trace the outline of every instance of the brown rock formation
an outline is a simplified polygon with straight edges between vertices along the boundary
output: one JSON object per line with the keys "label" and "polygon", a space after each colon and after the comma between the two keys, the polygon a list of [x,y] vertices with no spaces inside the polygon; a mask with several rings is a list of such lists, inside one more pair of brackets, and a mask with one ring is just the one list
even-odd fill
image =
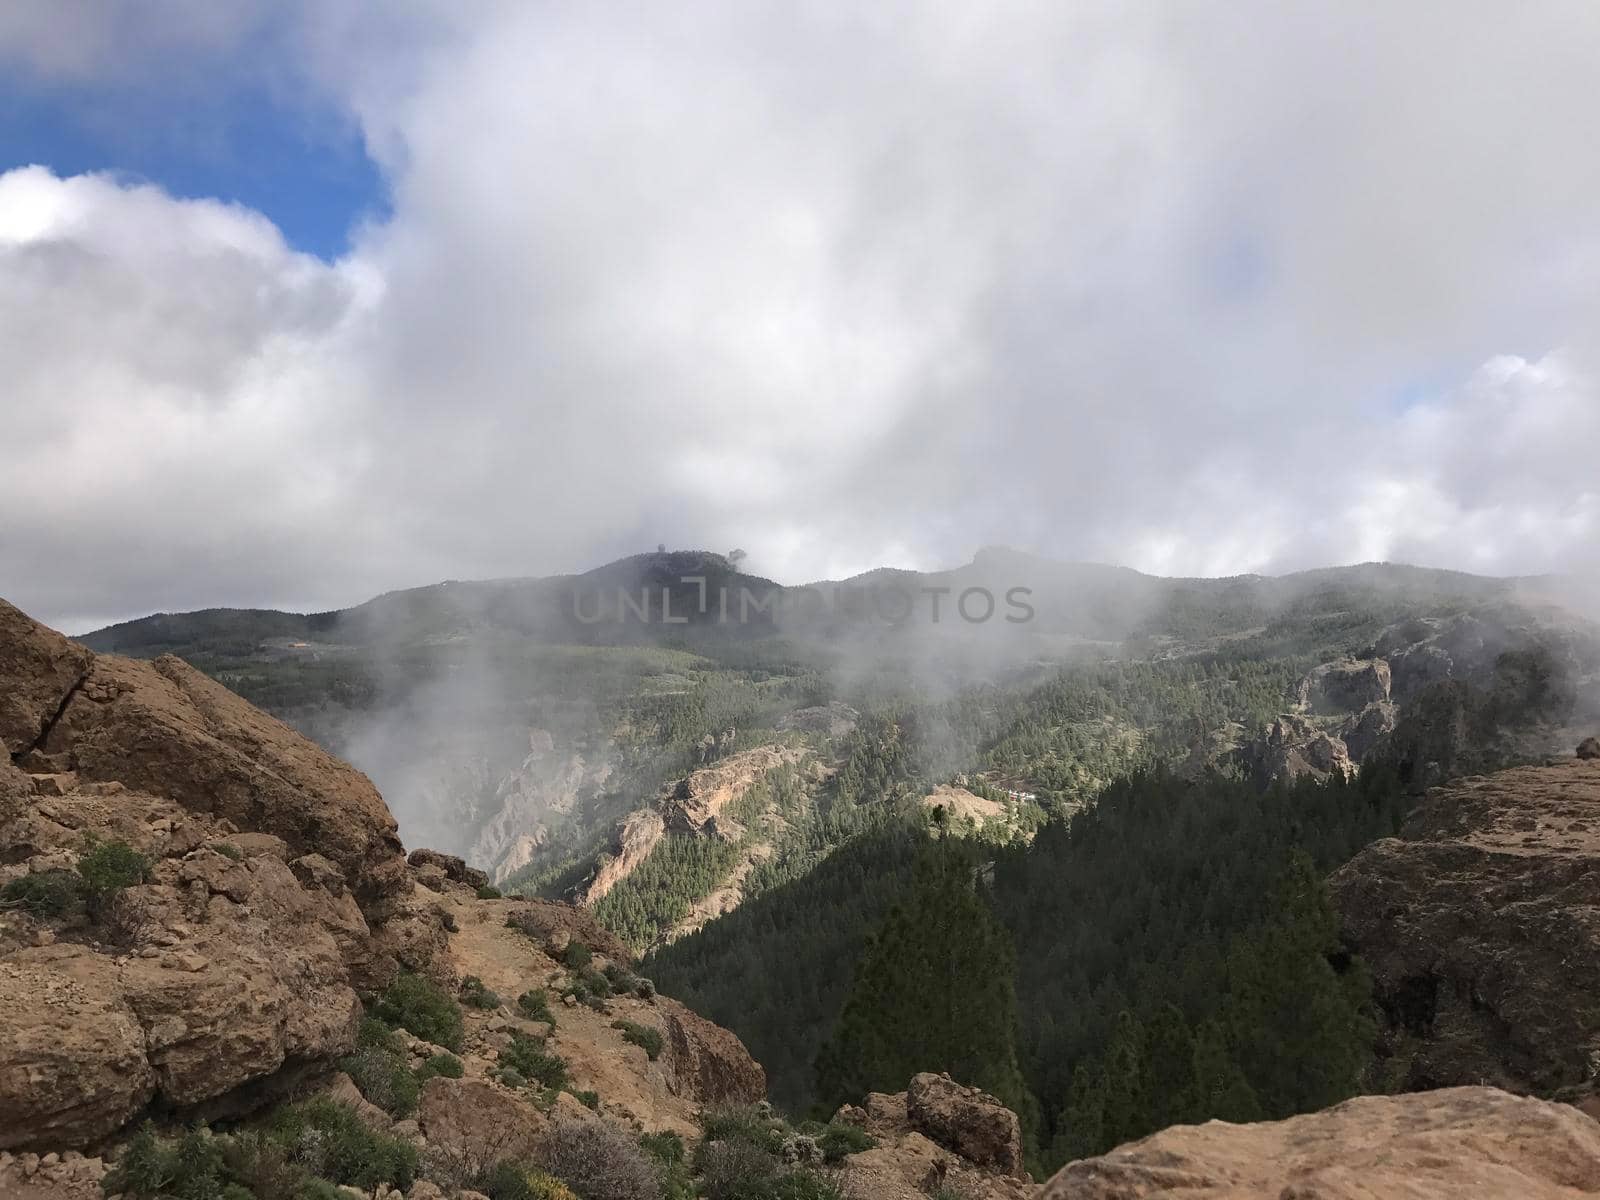
{"label": "brown rock formation", "polygon": [[1310,720],[1294,714],[1284,714],[1258,736],[1235,752],[1233,757],[1257,785],[1264,789],[1276,782],[1290,782],[1308,776],[1318,779],[1325,779],[1336,773],[1348,776],[1355,771],[1345,742],[1326,733]]}
{"label": "brown rock formation", "polygon": [[582,892],[582,904],[595,904],[639,866],[664,837],[665,827],[661,815],[654,810],[644,809],[630,813],[614,830],[611,850],[600,858],[592,878]]}
{"label": "brown rock formation", "polygon": [[663,997],[655,1002],[665,1042],[662,1058],[667,1071],[671,1090],[679,1095],[696,1097],[704,1104],[754,1103],[766,1097],[766,1079],[764,1070],[750,1055],[740,1039],[733,1033],[699,1016],[679,1003]]}
{"label": "brown rock formation", "polygon": [[678,783],[660,805],[667,829],[706,837],[728,832],[725,810],[744,796],[748,789],[779,765],[800,761],[802,751],[782,746],[764,746],[730,755],[710,766],[696,770]]}
{"label": "brown rock formation", "polygon": [[467,1177],[502,1160],[525,1158],[534,1152],[545,1129],[545,1120],[536,1108],[506,1090],[479,1079],[430,1078],[421,1093],[417,1118],[420,1131],[426,1136],[431,1151],[449,1156]]}
{"label": "brown rock formation", "polygon": [[0,697],[6,753],[0,767],[0,883],[48,871],[71,872],[95,842],[124,842],[149,862],[149,874],[91,917],[76,906],[55,914],[10,906],[0,917],[0,1147],[80,1147],[104,1138],[152,1102],[203,1118],[253,1106],[352,1048],[359,1007],[356,988],[381,985],[401,962],[420,969],[432,965],[444,938],[437,913],[418,905],[388,810],[366,778],[174,658],[147,663],[88,653],[0,601]]}
{"label": "brown rock formation", "polygon": [[841,1172],[841,1185],[847,1195],[899,1200],[913,1200],[945,1188],[973,1200],[1024,1200],[1037,1192],[1022,1165],[1020,1121],[1003,1103],[977,1089],[962,1087],[947,1076],[926,1073],[915,1076],[904,1094],[869,1094],[862,1109],[847,1105],[834,1119],[862,1126],[878,1143],[874,1149],[849,1156]]}
{"label": "brown rock formation", "polygon": [[1398,1079],[1415,1088],[1486,1082],[1521,1092],[1593,1087],[1600,1046],[1600,763],[1572,759],[1549,767],[1524,768],[1468,779],[1431,791],[1396,838],[1377,841],[1334,874],[1329,884],[1346,932],[1372,971]]}
{"label": "brown rock formation", "polygon": [[923,1073],[912,1078],[906,1093],[907,1116],[912,1127],[979,1167],[990,1167],[1005,1175],[1025,1177],[1019,1118],[992,1095],[955,1083],[948,1075]]}
{"label": "brown rock formation", "polygon": [[1363,660],[1347,660],[1321,665],[1299,684],[1297,698],[1300,705],[1316,713],[1358,712],[1372,704],[1389,702],[1391,692],[1391,668],[1386,660],[1379,658]]}
{"label": "brown rock formation", "polygon": [[1379,701],[1370,704],[1358,714],[1349,719],[1340,731],[1340,740],[1344,742],[1351,762],[1357,764],[1364,763],[1367,758],[1396,727],[1398,716],[1398,707],[1389,701]]}
{"label": "brown rock formation", "polygon": [[1514,1096],[1490,1088],[1470,1087],[1393,1097],[1361,1097],[1324,1111],[1273,1123],[1231,1125],[1214,1121],[1201,1126],[1176,1126],[1102,1156],[1069,1164],[1043,1187],[1039,1200],[1142,1200],[1181,1195],[1186,1200],[1375,1200],[1380,1197],[1421,1200],[1563,1200],[1600,1191],[1600,1125],[1572,1107]]}

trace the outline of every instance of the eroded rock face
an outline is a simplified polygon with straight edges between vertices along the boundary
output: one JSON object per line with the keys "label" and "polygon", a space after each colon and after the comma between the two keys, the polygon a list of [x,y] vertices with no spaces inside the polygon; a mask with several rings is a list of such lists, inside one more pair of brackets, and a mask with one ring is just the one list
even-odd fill
{"label": "eroded rock face", "polygon": [[55,871],[66,881],[94,842],[124,842],[150,863],[148,875],[90,914],[75,905],[62,912],[0,911],[0,1147],[62,1150],[95,1144],[153,1103],[198,1118],[231,1115],[272,1099],[273,1094],[352,1049],[360,1007],[356,988],[380,987],[403,964],[422,971],[444,956],[440,915],[418,896],[383,801],[363,776],[174,658],[147,663],[90,654],[0,602],[0,692],[5,754],[0,759],[0,882]]}
{"label": "eroded rock face", "polygon": [[799,760],[801,752],[784,746],[764,746],[731,755],[709,766],[698,769],[681,781],[662,803],[662,815],[669,830],[701,836],[727,835],[732,832],[725,811],[771,770],[781,765]]}
{"label": "eroded rock face", "polygon": [[1370,967],[1400,1079],[1412,1089],[1485,1082],[1515,1090],[1551,1094],[1560,1089],[1592,1089],[1600,1056],[1600,762],[1573,760],[1547,767],[1520,768],[1431,790],[1396,838],[1377,841],[1332,875],[1329,885],[1347,936]]}
{"label": "eroded rock face", "polygon": [[1315,713],[1359,712],[1371,704],[1389,702],[1391,693],[1391,667],[1385,659],[1378,658],[1362,660],[1345,660],[1320,666],[1304,679],[1298,689],[1298,702]]}
{"label": "eroded rock face", "polygon": [[1260,735],[1236,751],[1232,757],[1258,786],[1264,789],[1276,782],[1291,782],[1307,777],[1323,780],[1335,774],[1349,777],[1355,769],[1344,741],[1328,734],[1307,718],[1293,714],[1282,715]]}
{"label": "eroded rock face", "polygon": [[1006,1175],[1024,1177],[1020,1119],[994,1097],[976,1088],[964,1087],[943,1074],[922,1073],[910,1080],[906,1095],[907,1113],[911,1126],[977,1166],[993,1168]]}
{"label": "eroded rock face", "polygon": [[420,1096],[417,1121],[433,1152],[447,1154],[467,1168],[466,1173],[487,1168],[502,1160],[528,1158],[538,1146],[546,1124],[538,1110],[516,1096],[481,1079],[455,1079],[439,1077],[428,1080]]}
{"label": "eroded rock face", "polygon": [[946,1189],[972,1200],[1024,1200],[1037,1192],[1022,1164],[1020,1120],[997,1099],[974,1088],[963,1087],[946,1076],[926,1073],[915,1076],[903,1094],[869,1093],[862,1107],[845,1106],[834,1120],[863,1127],[878,1142],[874,1149],[849,1156],[841,1172],[841,1186],[847,1195],[881,1197],[885,1200],[914,1200]]}
{"label": "eroded rock face", "polygon": [[1600,1191],[1600,1125],[1570,1106],[1514,1096],[1490,1088],[1470,1087],[1393,1097],[1361,1097],[1324,1111],[1270,1124],[1177,1126],[1099,1157],[1069,1164],[1043,1187],[1040,1200],[1142,1200],[1181,1195],[1187,1200],[1372,1200],[1376,1197],[1403,1197],[1412,1200],[1553,1200]]}
{"label": "eroded rock face", "polygon": [[1396,727],[1398,719],[1398,707],[1391,702],[1379,701],[1370,704],[1358,714],[1347,721],[1340,733],[1340,740],[1344,741],[1351,763],[1363,764],[1367,758]]}
{"label": "eroded rock face", "polygon": [[661,815],[653,810],[638,810],[628,815],[614,830],[611,851],[602,858],[582,895],[583,904],[595,904],[636,869],[663,839],[665,828]]}
{"label": "eroded rock face", "polygon": [[766,1079],[764,1070],[751,1056],[737,1035],[701,1017],[675,1001],[662,997],[656,1003],[665,1039],[665,1049],[662,1056],[672,1090],[677,1094],[697,1097],[705,1105],[753,1103],[766,1098]]}

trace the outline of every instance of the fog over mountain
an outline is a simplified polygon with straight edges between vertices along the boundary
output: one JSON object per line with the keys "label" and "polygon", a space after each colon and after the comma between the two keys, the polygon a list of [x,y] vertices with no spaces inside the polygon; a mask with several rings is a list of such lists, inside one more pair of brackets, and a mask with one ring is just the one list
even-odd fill
{"label": "fog over mountain", "polygon": [[[751,4],[729,12],[664,6],[170,3],[8,4],[0,18],[4,97],[22,114],[70,101],[69,135],[113,149],[83,173],[32,152],[17,125],[0,125],[0,591],[44,620],[76,631],[140,613],[222,604],[332,609],[400,585],[572,571],[654,545],[744,547],[750,571],[789,583],[893,565],[936,570],[991,542],[1168,574],[1222,574],[1387,559],[1501,575],[1569,571],[1593,560],[1600,524],[1592,451],[1599,434],[1600,153],[1590,127],[1600,11],[1586,1],[1322,8],[1268,4],[1009,4],[959,12],[919,5]],[[183,174],[118,171],[146,150],[246,176],[262,104],[308,149],[357,138],[378,184],[339,212],[330,251],[296,233],[299,210],[331,211],[324,175],[277,161],[261,209]]]}

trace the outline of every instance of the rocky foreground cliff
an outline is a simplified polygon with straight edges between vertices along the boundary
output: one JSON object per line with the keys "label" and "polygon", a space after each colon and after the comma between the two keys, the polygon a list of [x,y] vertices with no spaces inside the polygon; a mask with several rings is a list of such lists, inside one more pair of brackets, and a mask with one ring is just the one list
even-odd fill
{"label": "rocky foreground cliff", "polygon": [[[1580,1108],[1479,1086],[1365,1099],[1271,1125],[1175,1127],[1035,1183],[1024,1169],[1020,1121],[996,1100],[942,1076],[923,1075],[815,1126],[793,1127],[762,1104],[766,1079],[737,1037],[654,992],[622,947],[579,907],[500,897],[460,858],[401,847],[389,809],[366,778],[172,657],[143,662],[90,653],[0,603],[0,1140],[0,1196],[8,1200],[85,1200],[96,1195],[297,1198],[640,1200],[667,1195],[1048,1200],[1430,1197],[1569,1197],[1600,1192],[1600,1128]],[[1399,839],[1375,844],[1333,880],[1351,935],[1372,964],[1389,1024],[1390,1064],[1413,1085],[1490,1079],[1512,1090],[1587,1094],[1595,1062],[1593,833],[1600,804],[1600,763],[1581,761],[1463,783],[1432,794]]]}
{"label": "rocky foreground cliff", "polygon": [[[701,1107],[761,1100],[765,1077],[736,1037],[644,987],[595,997],[602,967],[625,974],[627,954],[582,913],[561,904],[493,899],[482,876],[443,854],[403,853],[392,816],[368,779],[173,657],[144,662],[88,652],[0,603],[0,905],[0,1151],[20,1152],[0,1169],[0,1195],[41,1188],[64,1164],[94,1162],[146,1117],[172,1124],[238,1118],[319,1090],[361,1100],[337,1069],[359,1050],[364,1005],[408,978],[448,995],[505,996],[490,1005],[468,1006],[456,1045],[425,1047],[429,1055],[456,1052],[462,1077],[431,1079],[407,1134],[426,1144],[430,1125],[448,1141],[508,1113],[531,1132],[550,1121],[549,1111],[506,1075],[501,1057],[515,1042],[560,1060],[566,1096],[595,1094],[593,1115],[643,1129],[693,1131]],[[556,1019],[518,1009],[521,994],[549,995]],[[575,973],[590,981],[585,1004],[571,998]],[[574,941],[585,950],[579,973],[565,955]],[[363,1112],[393,1125],[368,1099]]]}

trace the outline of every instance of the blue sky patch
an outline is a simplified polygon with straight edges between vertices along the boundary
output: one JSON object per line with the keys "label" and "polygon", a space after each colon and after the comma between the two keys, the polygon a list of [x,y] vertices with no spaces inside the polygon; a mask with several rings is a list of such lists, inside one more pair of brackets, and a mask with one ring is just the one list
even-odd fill
{"label": "blue sky patch", "polygon": [[223,95],[165,94],[57,86],[31,87],[16,78],[0,81],[0,172],[29,164],[44,165],[62,176],[109,170],[154,183],[179,198],[209,197],[245,205],[268,216],[294,248],[331,261],[348,251],[353,230],[364,219],[388,216],[386,183],[355,129],[326,115],[283,105],[263,88],[242,88]]}

